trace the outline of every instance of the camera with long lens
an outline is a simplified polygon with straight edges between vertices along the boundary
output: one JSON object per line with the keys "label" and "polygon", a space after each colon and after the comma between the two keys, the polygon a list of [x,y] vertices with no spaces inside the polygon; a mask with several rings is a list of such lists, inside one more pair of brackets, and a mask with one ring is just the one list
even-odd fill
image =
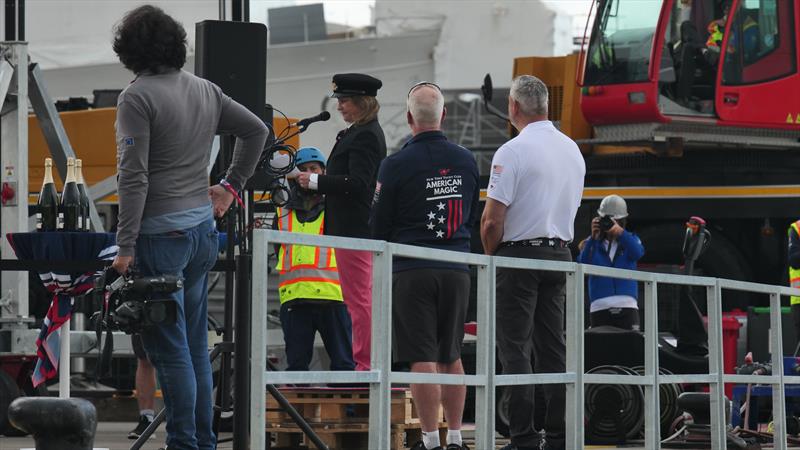
{"label": "camera with long lens", "polygon": [[599,226],[601,231],[605,233],[606,233],[615,225],[615,221],[613,220],[611,216],[605,215],[604,216],[600,216],[599,221]]}
{"label": "camera with long lens", "polygon": [[177,304],[169,295],[183,288],[183,279],[175,275],[139,276],[120,276],[104,287],[107,299],[103,314],[104,327],[108,329],[117,329],[128,334],[138,333],[148,327],[173,324],[177,321]]}

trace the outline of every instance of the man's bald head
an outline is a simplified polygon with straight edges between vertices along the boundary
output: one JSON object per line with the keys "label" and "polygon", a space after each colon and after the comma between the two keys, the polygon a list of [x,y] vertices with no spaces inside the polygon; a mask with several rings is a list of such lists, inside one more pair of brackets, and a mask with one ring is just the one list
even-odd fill
{"label": "man's bald head", "polygon": [[414,134],[416,134],[424,131],[439,130],[443,119],[444,109],[444,99],[440,90],[435,85],[423,84],[413,88],[410,92],[407,100],[408,116],[408,120]]}

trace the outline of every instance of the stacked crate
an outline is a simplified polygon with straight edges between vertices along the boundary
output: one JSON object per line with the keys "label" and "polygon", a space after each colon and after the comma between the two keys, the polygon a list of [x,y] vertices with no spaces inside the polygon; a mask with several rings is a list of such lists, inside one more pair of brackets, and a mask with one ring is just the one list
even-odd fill
{"label": "stacked crate", "polygon": [[[332,450],[354,450],[367,448],[369,422],[369,389],[321,388],[282,388],[281,392],[298,412],[304,417],[325,444]],[[396,388],[391,390],[391,450],[399,450],[409,447],[421,438],[422,430],[410,390],[406,388]],[[267,394],[266,430],[274,438],[273,449],[306,447],[316,448],[285,411],[281,410],[277,402],[273,397]],[[441,437],[443,443],[446,434],[440,409],[439,416]]]}

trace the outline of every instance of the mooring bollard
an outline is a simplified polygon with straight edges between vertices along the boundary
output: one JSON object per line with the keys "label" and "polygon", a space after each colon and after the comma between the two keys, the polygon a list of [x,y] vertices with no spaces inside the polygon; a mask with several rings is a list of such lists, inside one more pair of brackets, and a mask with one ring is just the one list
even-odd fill
{"label": "mooring bollard", "polygon": [[84,399],[72,398],[68,399],[33,397],[23,397],[13,401],[8,410],[8,418],[12,425],[32,435],[35,442],[36,450],[92,450],[97,424],[96,411],[94,405]]}

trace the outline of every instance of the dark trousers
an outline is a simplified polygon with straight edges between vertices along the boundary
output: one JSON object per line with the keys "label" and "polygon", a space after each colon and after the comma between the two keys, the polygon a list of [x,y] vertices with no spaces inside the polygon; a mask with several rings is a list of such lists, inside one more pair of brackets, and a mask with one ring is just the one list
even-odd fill
{"label": "dark trousers", "polygon": [[[497,268],[497,350],[504,374],[565,373],[565,358],[566,348],[563,329],[565,301],[565,276],[563,272],[554,272]],[[533,424],[534,406],[534,385],[511,386],[511,397],[509,407],[509,426],[512,443],[519,447],[539,447],[540,436]],[[543,385],[546,408],[544,425],[548,442],[556,448],[563,446],[565,430],[565,386],[560,384]],[[571,254],[567,248],[533,247],[505,247],[496,252],[498,256],[565,261],[571,261]],[[535,361],[532,366],[531,353]]]}
{"label": "dark trousers", "polygon": [[330,370],[354,370],[355,366],[352,352],[351,321],[346,306],[341,302],[319,302],[307,303],[300,301],[291,301],[281,305],[280,316],[283,331],[289,371],[308,371],[313,354],[316,331],[320,333],[324,346],[331,360]]}
{"label": "dark trousers", "polygon": [[797,350],[800,346],[800,304],[792,304],[790,309],[793,321],[794,327],[797,343],[795,348],[789,349],[784,349],[786,354],[789,351],[796,355],[798,353]]}

